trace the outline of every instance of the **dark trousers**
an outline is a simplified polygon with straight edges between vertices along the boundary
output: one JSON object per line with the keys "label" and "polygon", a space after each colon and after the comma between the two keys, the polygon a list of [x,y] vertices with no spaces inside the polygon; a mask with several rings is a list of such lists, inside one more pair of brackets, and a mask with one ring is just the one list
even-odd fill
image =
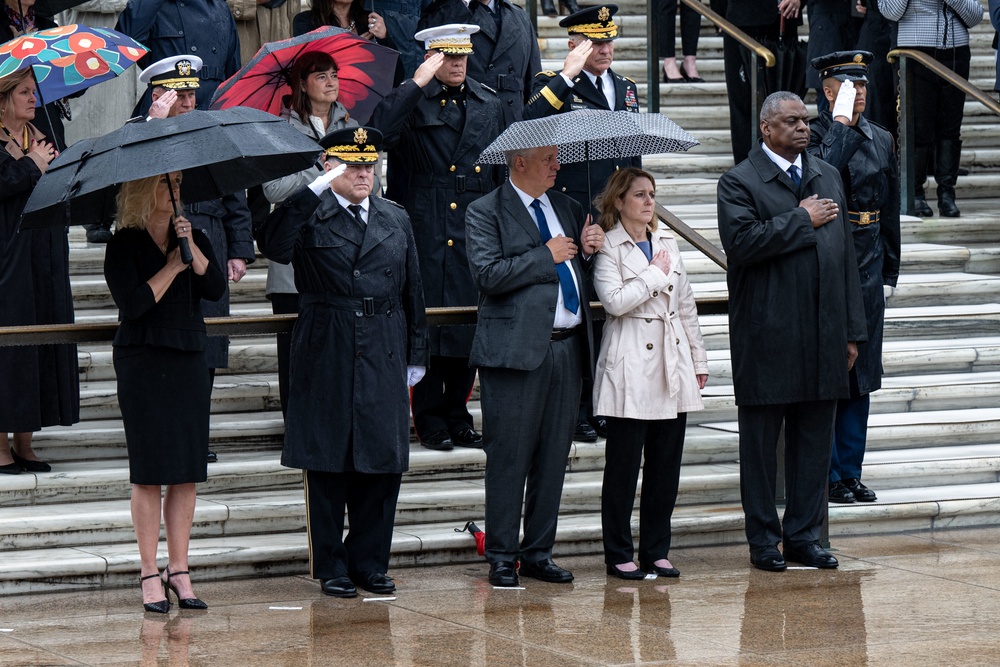
{"label": "dark trousers", "polygon": [[[853,3],[849,0],[812,0],[808,5],[809,23],[809,35],[807,51],[808,62],[817,57],[837,51],[851,50],[855,49],[864,19],[852,15],[849,5]],[[811,67],[806,67],[806,86],[817,90],[817,111],[821,113],[830,107],[824,96],[818,70]]]}
{"label": "dark trousers", "polygon": [[[764,406],[742,406],[738,407],[741,499],[745,516],[745,530],[750,549],[776,546],[780,542],[793,547],[818,540],[825,510],[827,482],[837,400],[828,400]],[[776,446],[783,421],[785,428],[785,469],[786,505],[783,519],[779,520],[775,502],[776,476]]]}
{"label": "dark trousers", "polygon": [[[550,343],[548,353],[540,367],[531,371],[496,368],[480,368],[481,398],[484,427],[484,448],[487,458],[485,477],[486,521],[486,559],[491,562],[524,560],[530,562],[551,557],[555,536],[567,458],[571,445],[579,401],[583,354],[586,344],[586,335],[582,328],[577,334],[565,340]],[[524,537],[519,546],[518,541],[523,499]]]}
{"label": "dark trousers", "polygon": [[[959,141],[964,112],[965,94],[917,63],[914,63],[914,82],[913,99],[919,100],[914,113],[915,143],[916,147],[930,147],[943,140]],[[963,78],[968,78],[970,70],[970,47],[964,46],[951,49],[937,49],[926,47],[910,47],[928,54]]]}
{"label": "dark trousers", "polygon": [[476,369],[470,368],[468,358],[432,356],[425,376],[412,390],[412,407],[416,433],[421,439],[440,431],[455,432],[465,427],[472,428],[474,423],[473,419],[467,408],[467,402],[475,381]]}
{"label": "dark trousers", "polygon": [[[658,50],[660,58],[671,58],[676,56],[676,16],[678,0],[657,0],[658,10]],[[681,5],[680,12],[680,20],[682,47],[683,56],[693,56],[697,54],[697,50],[701,25],[701,15],[686,5]]]}
{"label": "dark trousers", "polygon": [[[309,542],[311,577],[323,580],[346,575],[372,572],[387,573],[395,511],[402,475],[397,473],[369,474],[354,472],[335,473],[307,470],[305,474],[305,494]],[[345,510],[350,520],[350,527],[347,537],[343,538]]]}
{"label": "dark trousers", "polygon": [[[280,403],[283,416],[287,414],[289,382],[289,362],[291,333],[276,334],[279,391]],[[273,314],[291,314],[298,313],[299,307],[299,295],[294,293],[272,293],[269,297],[272,307]]]}
{"label": "dark trousers", "polygon": [[602,492],[602,522],[605,562],[611,566],[632,561],[634,553],[631,526],[631,519],[640,465],[643,471],[643,486],[640,499],[639,560],[644,564],[668,557],[671,538],[671,518],[677,496],[686,423],[686,413],[680,413],[677,418],[668,420],[639,420],[608,417],[608,432]]}
{"label": "dark trousers", "polygon": [[866,446],[867,427],[870,409],[870,394],[865,394],[855,398],[839,400],[837,404],[829,480],[833,482],[845,479],[860,479]]}
{"label": "dark trousers", "polygon": [[[748,59],[743,52],[743,47],[731,37],[723,36],[725,73],[730,113],[731,140],[733,149],[734,163],[738,164],[746,159],[751,148],[751,127],[759,121],[755,116],[752,96],[750,74],[745,63]],[[766,39],[775,40],[779,38],[779,23],[768,26],[748,27],[742,28],[747,34],[757,40]]]}

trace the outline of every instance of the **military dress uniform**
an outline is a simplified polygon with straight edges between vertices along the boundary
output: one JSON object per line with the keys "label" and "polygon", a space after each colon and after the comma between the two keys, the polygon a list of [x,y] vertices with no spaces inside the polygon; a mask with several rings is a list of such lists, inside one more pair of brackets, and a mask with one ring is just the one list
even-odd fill
{"label": "military dress uniform", "polygon": [[[840,171],[844,186],[858,267],[868,335],[868,342],[858,343],[858,357],[850,374],[850,398],[838,401],[830,474],[830,499],[837,502],[874,501],[876,495],[865,487],[859,489],[869,411],[869,394],[881,387],[883,329],[885,306],[884,285],[896,286],[900,262],[900,183],[893,138],[887,131],[861,115],[854,127],[835,121],[828,109],[811,123],[810,153],[832,165]],[[840,80],[866,81],[867,66],[874,56],[866,51],[833,52],[813,60],[813,66],[820,71],[821,79],[834,77]],[[846,483],[846,491],[836,485]]]}
{"label": "military dress uniform", "polygon": [[[389,94],[375,110],[372,123],[384,133],[386,147],[405,167],[408,177],[405,206],[413,226],[421,268],[425,299],[428,307],[475,306],[479,297],[471,278],[465,246],[465,214],[468,204],[496,188],[501,179],[500,168],[476,162],[480,154],[502,131],[503,116],[500,103],[493,91],[468,77],[462,85],[448,88],[435,78],[423,89],[410,78]],[[426,376],[413,390],[414,425],[423,445],[438,449],[450,449],[449,437],[454,444],[480,446],[478,433],[470,440],[465,437],[474,425],[466,405],[476,374],[467,364],[475,328],[470,325],[430,328],[431,363]],[[467,30],[460,41],[466,46],[440,45],[444,53],[472,50]]]}

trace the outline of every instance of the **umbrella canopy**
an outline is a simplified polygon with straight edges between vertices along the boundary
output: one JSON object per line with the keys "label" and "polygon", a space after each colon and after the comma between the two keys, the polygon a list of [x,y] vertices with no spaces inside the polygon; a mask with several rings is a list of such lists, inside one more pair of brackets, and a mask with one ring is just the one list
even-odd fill
{"label": "umbrella canopy", "polygon": [[26,34],[0,45],[0,78],[31,66],[38,89],[38,106],[58,100],[119,75],[148,52],[144,46],[128,37],[111,29],[86,27],[72,24]]}
{"label": "umbrella canopy", "polygon": [[490,144],[479,157],[478,162],[489,164],[504,164],[506,152],[523,149],[554,145],[559,147],[558,158],[561,164],[601,159],[632,157],[650,154],[685,151],[700,143],[663,114],[583,109],[532,120],[513,123]]}
{"label": "umbrella canopy", "polygon": [[369,119],[375,107],[391,90],[398,53],[340,28],[324,27],[290,39],[264,44],[258,53],[236,74],[219,86],[211,104],[211,109],[224,109],[236,106],[244,106],[263,110],[275,115],[280,115],[283,96],[291,94],[290,77],[291,70],[298,56],[310,51],[319,51],[331,55],[337,64],[340,85],[338,102],[350,111],[355,120],[363,125]]}
{"label": "umbrella canopy", "polygon": [[168,119],[130,123],[106,135],[78,142],[59,155],[39,181],[25,207],[20,229],[92,223],[104,219],[113,211],[117,184],[175,171],[183,171],[182,198],[188,203],[213,199],[311,167],[322,150],[320,146],[280,118],[255,109],[238,108],[224,111],[195,111]]}

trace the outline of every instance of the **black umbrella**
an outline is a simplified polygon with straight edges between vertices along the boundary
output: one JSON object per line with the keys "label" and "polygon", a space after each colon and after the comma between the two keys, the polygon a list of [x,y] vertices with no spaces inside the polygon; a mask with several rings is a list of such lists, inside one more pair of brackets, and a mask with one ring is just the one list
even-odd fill
{"label": "black umbrella", "polygon": [[[807,42],[800,40],[794,39],[794,33],[787,33],[792,38],[786,37],[785,26],[785,20],[782,16],[779,38],[777,41],[771,40],[762,40],[761,44],[772,51],[775,56],[776,62],[774,66],[769,68],[763,67],[763,78],[766,94],[770,94],[779,91],[788,91],[794,93],[800,97],[804,97],[807,91],[805,77],[809,61],[807,51]],[[749,50],[741,49],[744,54],[745,62],[745,71],[749,71]]]}
{"label": "black umbrella", "polygon": [[117,186],[124,182],[183,170],[182,198],[189,203],[218,198],[313,166],[322,150],[312,139],[294,129],[287,121],[256,109],[234,108],[222,111],[194,111],[168,119],[129,123],[106,135],[77,142],[58,157],[38,182],[24,209],[20,229],[27,229],[92,223],[107,218],[113,211]]}

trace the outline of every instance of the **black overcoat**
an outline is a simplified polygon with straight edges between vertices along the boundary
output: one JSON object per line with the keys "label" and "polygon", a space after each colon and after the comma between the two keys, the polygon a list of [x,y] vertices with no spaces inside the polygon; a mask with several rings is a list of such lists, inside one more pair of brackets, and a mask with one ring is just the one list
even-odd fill
{"label": "black overcoat", "polygon": [[[765,405],[848,398],[847,342],[865,340],[867,336],[855,254],[846,215],[846,203],[839,173],[827,163],[803,153],[802,185],[797,187],[757,145],[748,158],[722,176],[718,186],[718,225],[729,265],[728,271],[730,340],[736,405]],[[801,200],[813,194],[836,201],[842,213],[833,221],[814,230],[807,211],[798,205]]]}
{"label": "black overcoat", "polygon": [[[528,120],[579,109],[592,109],[636,112],[640,111],[635,81],[609,70],[615,86],[615,109],[609,109],[606,98],[582,71],[575,79],[573,87],[568,86],[560,74],[552,71],[541,72],[535,76],[532,93],[523,113],[524,120]],[[593,160],[586,162],[561,164],[556,180],[555,189],[572,197],[587,211],[592,211],[593,199],[599,195],[615,170],[629,167],[642,168],[640,156],[613,159]]]}
{"label": "black overcoat", "polygon": [[893,138],[887,131],[861,116],[856,127],[850,127],[833,120],[831,113],[827,111],[811,122],[811,138],[808,151],[837,168],[842,176],[849,212],[879,212],[878,220],[862,224],[861,216],[852,216],[850,225],[854,243],[867,325],[868,341],[859,345],[859,355],[852,373],[852,395],[866,394],[881,388],[883,328],[885,307],[883,285],[895,286],[899,274],[901,234],[900,227],[899,176]]}
{"label": "black overcoat", "polygon": [[[502,112],[496,95],[473,80],[465,79],[465,113],[436,79],[421,89],[411,78],[390,93],[375,110],[372,124],[384,133],[385,146],[406,168],[408,183],[405,207],[409,215],[417,245],[426,304],[430,307],[475,306],[479,297],[469,270],[465,240],[465,213],[469,204],[495,188],[502,178],[499,166],[477,163],[478,156],[502,131]],[[471,349],[474,326],[432,327],[430,342],[431,355],[467,358]]]}
{"label": "black overcoat", "polygon": [[257,244],[268,259],[293,264],[300,301],[300,314],[293,331],[290,358],[290,387],[282,465],[324,472],[403,473],[408,469],[409,437],[409,394],[406,382],[406,366],[428,364],[425,315],[417,254],[409,221],[401,207],[379,197],[371,197],[367,227],[363,230],[330,190],[317,197],[305,187],[274,210],[261,228]]}

